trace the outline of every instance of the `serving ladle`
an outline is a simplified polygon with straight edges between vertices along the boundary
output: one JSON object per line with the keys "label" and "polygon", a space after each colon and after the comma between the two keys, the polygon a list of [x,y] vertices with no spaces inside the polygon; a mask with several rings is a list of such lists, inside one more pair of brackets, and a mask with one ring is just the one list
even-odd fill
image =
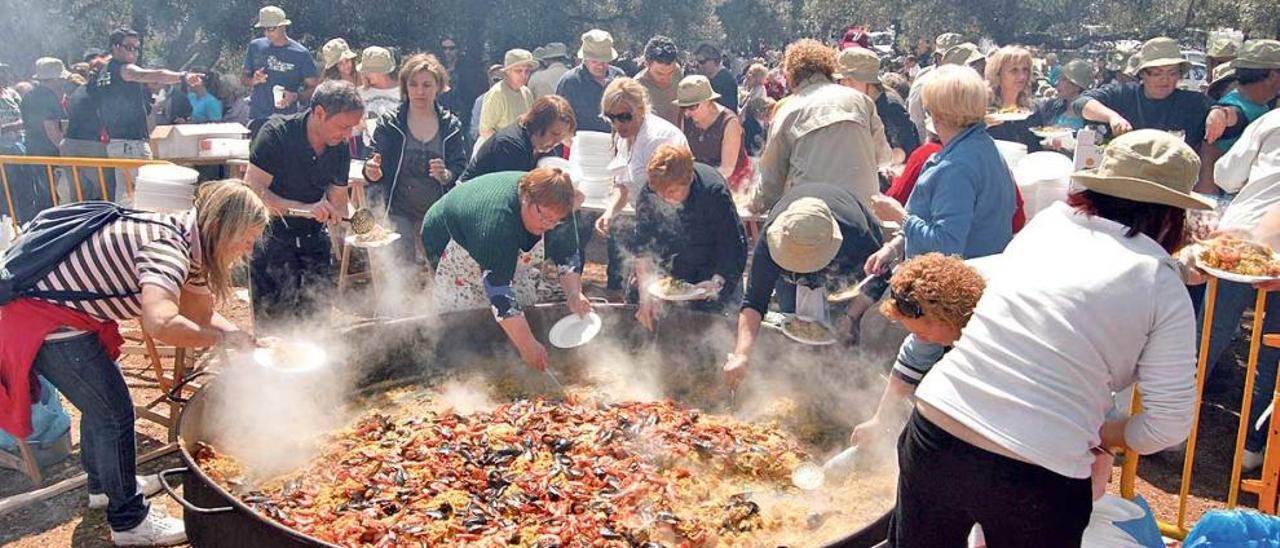
{"label": "serving ladle", "polygon": [[[359,208],[350,217],[341,219],[342,221],[350,224],[354,233],[359,235],[366,234],[372,231],[376,225],[375,218],[372,211],[368,208]],[[314,219],[315,215],[311,210],[290,208],[286,210],[287,215]]]}

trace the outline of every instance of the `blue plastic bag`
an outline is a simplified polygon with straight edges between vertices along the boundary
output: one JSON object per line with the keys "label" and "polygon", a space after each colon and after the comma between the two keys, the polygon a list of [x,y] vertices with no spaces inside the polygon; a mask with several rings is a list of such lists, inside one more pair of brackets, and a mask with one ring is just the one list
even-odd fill
{"label": "blue plastic bag", "polygon": [[[31,404],[33,433],[26,440],[28,444],[37,447],[42,447],[56,441],[70,430],[70,417],[62,405],[57,389],[48,381],[41,376],[36,376],[40,389],[39,398]],[[12,453],[19,452],[16,438],[0,429],[0,449]]]}
{"label": "blue plastic bag", "polygon": [[1188,534],[1183,544],[1184,548],[1280,548],[1280,517],[1265,515],[1254,511],[1234,510],[1209,512],[1202,517]]}

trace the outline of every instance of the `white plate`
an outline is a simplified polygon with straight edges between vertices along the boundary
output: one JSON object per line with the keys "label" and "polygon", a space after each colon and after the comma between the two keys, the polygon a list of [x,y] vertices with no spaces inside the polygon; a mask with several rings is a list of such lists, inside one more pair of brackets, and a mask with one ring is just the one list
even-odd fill
{"label": "white plate", "polygon": [[1253,284],[1277,280],[1279,277],[1255,276],[1240,274],[1222,270],[1208,266],[1202,263],[1199,256],[1204,249],[1199,243],[1192,246],[1192,253],[1198,268],[1208,274],[1216,278],[1229,281],[1247,284]]}
{"label": "white plate", "polygon": [[370,248],[378,248],[386,246],[400,239],[402,234],[391,232],[387,237],[377,240],[364,242],[358,239],[358,235],[354,234],[350,234],[345,238],[345,242],[352,247],[369,249]]}
{"label": "white plate", "polygon": [[986,116],[992,120],[1003,122],[1016,122],[1026,120],[1032,115],[1032,111],[1028,110],[1023,111],[998,113],[991,113]]}
{"label": "white plate", "polygon": [[669,301],[685,301],[702,300],[709,297],[709,293],[705,288],[692,286],[689,292],[674,295],[665,293],[661,291],[660,285],[661,279],[653,280],[646,288],[646,291],[652,296],[659,299]]}
{"label": "white plate", "polygon": [[839,341],[833,334],[828,327],[828,333],[831,338],[827,340],[815,340],[802,338],[790,331],[789,327],[792,321],[795,321],[795,317],[793,316],[788,318],[782,323],[781,328],[782,333],[788,338],[796,342],[807,345],[816,346],[825,346],[832,345]]}
{"label": "white plate", "polygon": [[601,317],[594,311],[583,317],[573,313],[563,318],[553,325],[548,334],[549,342],[554,346],[567,349],[577,347],[587,343],[595,337],[601,329],[602,323]]}

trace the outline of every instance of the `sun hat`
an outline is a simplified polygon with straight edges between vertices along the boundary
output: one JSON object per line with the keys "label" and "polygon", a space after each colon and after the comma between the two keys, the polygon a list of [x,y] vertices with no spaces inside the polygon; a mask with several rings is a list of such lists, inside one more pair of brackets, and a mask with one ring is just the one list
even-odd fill
{"label": "sun hat", "polygon": [[1157,37],[1145,42],[1139,50],[1140,61],[1135,70],[1136,73],[1149,68],[1161,67],[1178,65],[1188,69],[1191,63],[1182,56],[1180,45],[1173,39],[1166,37]]}
{"label": "sun hat", "polygon": [[536,66],[538,63],[530,51],[523,49],[516,48],[507,51],[504,56],[503,71],[523,66]]}
{"label": "sun hat", "polygon": [[1223,36],[1212,38],[1208,46],[1206,56],[1215,59],[1234,59],[1237,55],[1240,44],[1235,40],[1229,37]]}
{"label": "sun hat", "polygon": [[835,257],[840,249],[843,237],[839,227],[828,205],[820,199],[812,197],[796,199],[771,222],[766,232],[767,245],[772,259],[784,270],[801,274],[815,272],[827,266]]}
{"label": "sun hat", "polygon": [[1235,61],[1231,60],[1220,64],[1215,67],[1209,85],[1210,95],[1215,87],[1234,80],[1236,75],[1235,68]]}
{"label": "sun hat", "polygon": [[940,34],[935,38],[934,47],[934,52],[944,52],[953,47],[966,42],[963,36],[960,34],[952,32],[946,32],[941,34]]}
{"label": "sun hat", "polygon": [[985,57],[975,44],[967,42],[948,48],[944,53],[941,60],[941,65],[952,64],[968,66],[981,60],[985,59]]}
{"label": "sun hat", "polygon": [[358,55],[354,52],[343,38],[334,38],[325,43],[321,51],[324,64],[324,69],[327,70],[338,64],[343,60],[350,59],[355,59]]}
{"label": "sun hat", "polygon": [[389,74],[395,71],[396,65],[393,55],[388,49],[375,46],[371,46],[364,49],[361,56],[361,61],[357,68],[358,72],[382,74]]}
{"label": "sun hat", "polygon": [[833,75],[838,79],[851,79],[866,84],[879,84],[880,58],[870,50],[861,47],[845,49],[837,55],[837,72]]}
{"label": "sun hat", "polygon": [[1134,201],[1164,205],[1186,209],[1212,209],[1215,203],[1211,200],[1197,196],[1191,192],[1198,179],[1200,163],[1197,153],[1180,138],[1160,130],[1145,129],[1128,132],[1110,141],[1097,168],[1073,173],[1072,179],[1089,189],[1103,194]]}
{"label": "sun hat", "polygon": [[589,61],[606,62],[611,62],[618,57],[612,36],[604,30],[592,29],[582,35],[581,40],[582,44],[578,53],[579,58]]}
{"label": "sun hat", "polygon": [[692,75],[682,78],[677,87],[677,99],[671,102],[680,107],[695,106],[705,101],[718,99],[722,96],[714,91],[708,78],[702,75]]}
{"label": "sun hat", "polygon": [[1063,66],[1062,73],[1062,77],[1067,79],[1068,81],[1085,90],[1093,88],[1093,70],[1089,63],[1080,59],[1074,59]]}
{"label": "sun hat", "polygon": [[46,80],[65,79],[70,75],[61,59],[49,57],[44,57],[36,60],[35,64],[36,72],[32,79],[41,80]]}
{"label": "sun hat", "polygon": [[285,13],[281,8],[274,6],[266,6],[260,9],[257,23],[253,26],[256,28],[270,28],[291,25],[291,21],[287,18]]}
{"label": "sun hat", "polygon": [[1247,40],[1239,50],[1234,66],[1238,69],[1280,69],[1280,41],[1265,39]]}
{"label": "sun hat", "polygon": [[557,59],[568,59],[568,53],[567,46],[561,42],[552,42],[544,46],[544,54],[542,58],[546,60]]}

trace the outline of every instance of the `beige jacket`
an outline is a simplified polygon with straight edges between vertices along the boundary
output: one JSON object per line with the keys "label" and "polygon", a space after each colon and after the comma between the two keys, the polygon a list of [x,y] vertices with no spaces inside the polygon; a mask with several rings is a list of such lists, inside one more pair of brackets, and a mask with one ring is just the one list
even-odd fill
{"label": "beige jacket", "polygon": [[780,105],[769,130],[769,137],[759,162],[761,178],[752,201],[752,210],[762,213],[768,211],[791,186],[813,182],[830,183],[846,186],[864,203],[868,203],[871,196],[879,191],[878,167],[891,162],[891,152],[873,99],[862,93],[839,85],[822,76],[813,76],[805,81]]}

